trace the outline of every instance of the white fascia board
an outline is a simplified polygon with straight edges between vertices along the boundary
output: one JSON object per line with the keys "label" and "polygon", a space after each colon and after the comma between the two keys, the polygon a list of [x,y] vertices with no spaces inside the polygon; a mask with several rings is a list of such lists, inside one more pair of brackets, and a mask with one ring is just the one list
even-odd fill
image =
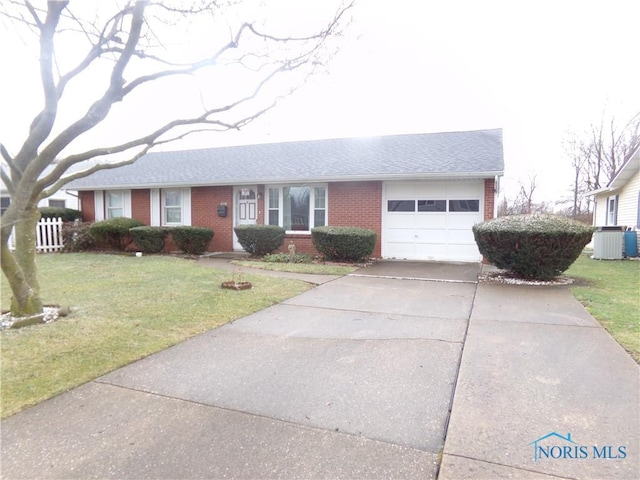
{"label": "white fascia board", "polygon": [[223,182],[207,182],[193,183],[185,182],[181,183],[121,185],[103,185],[76,187],[77,191],[136,189],[146,189],[159,188],[163,189],[174,188],[218,186],[252,185],[298,183],[321,183],[367,181],[410,180],[450,180],[476,178],[488,179],[503,176],[504,171],[485,171],[483,172],[445,173],[413,174],[393,174],[370,176],[372,175],[358,175],[335,177],[291,178],[286,177],[267,179],[239,179]]}

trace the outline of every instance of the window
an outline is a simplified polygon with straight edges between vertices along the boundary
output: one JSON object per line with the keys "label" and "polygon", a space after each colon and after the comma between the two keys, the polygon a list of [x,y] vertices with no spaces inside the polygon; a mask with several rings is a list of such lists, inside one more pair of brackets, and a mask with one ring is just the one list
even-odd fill
{"label": "window", "polygon": [[279,197],[279,189],[272,188],[269,189],[268,210],[268,224],[279,226],[279,204],[280,206]]}
{"label": "window", "polygon": [[182,190],[177,189],[162,190],[162,209],[163,213],[162,215],[163,225],[178,225],[182,224]]}
{"label": "window", "polygon": [[424,212],[428,213],[439,212],[479,212],[479,200],[449,200],[440,199],[436,200],[388,200],[387,208],[389,212],[416,212],[416,202],[417,204],[417,212]]}
{"label": "window", "polygon": [[608,197],[607,202],[607,220],[606,225],[617,225],[617,211],[618,195],[614,196]]}
{"label": "window", "polygon": [[48,206],[50,207],[61,208],[65,208],[66,206],[66,201],[63,199],[49,199],[48,202]]}
{"label": "window", "polygon": [[273,187],[268,189],[268,224],[281,226],[288,231],[308,231],[312,228],[327,225],[327,198],[325,186],[285,186],[283,187]]}
{"label": "window", "polygon": [[446,200],[418,200],[418,212],[446,212]]}
{"label": "window", "polygon": [[7,210],[10,205],[11,201],[10,202],[10,197],[6,196],[8,197],[0,197],[0,209],[1,213],[4,213],[6,209]]}
{"label": "window", "polygon": [[326,192],[325,188],[321,187],[314,187],[314,198],[315,196],[314,205],[314,226],[322,226],[326,225]]}
{"label": "window", "polygon": [[479,200],[449,200],[449,212],[479,212]]}
{"label": "window", "polygon": [[388,200],[388,212],[415,212],[415,200]]}
{"label": "window", "polygon": [[124,191],[110,191],[106,193],[106,218],[108,219],[122,217],[124,216]]}

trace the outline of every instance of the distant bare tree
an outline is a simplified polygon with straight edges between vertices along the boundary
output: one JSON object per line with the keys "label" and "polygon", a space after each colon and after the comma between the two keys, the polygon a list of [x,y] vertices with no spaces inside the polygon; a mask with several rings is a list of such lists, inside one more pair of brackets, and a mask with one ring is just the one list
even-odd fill
{"label": "distant bare tree", "polygon": [[605,187],[618,173],[630,156],[640,145],[640,112],[633,115],[627,120],[621,121],[613,115],[609,116],[604,112],[599,122],[593,124],[584,132],[568,132],[565,137],[565,150],[571,160],[574,173],[572,189],[573,199],[572,216],[584,215],[590,211],[590,198],[584,198],[584,194],[590,191]]}
{"label": "distant bare tree", "polygon": [[[34,47],[34,59],[38,64],[40,84],[36,91],[19,92],[42,100],[41,110],[33,119],[25,139],[15,153],[0,143],[3,160],[1,178],[11,197],[11,205],[2,213],[1,238],[1,265],[12,291],[11,310],[14,316],[31,316],[42,312],[35,261],[35,227],[39,217],[37,203],[70,182],[99,170],[131,164],[154,147],[202,130],[224,131],[243,127],[274,107],[279,97],[288,94],[331,58],[336,47],[330,41],[339,36],[348,22],[347,13],[353,3],[342,3],[324,20],[313,18],[313,27],[305,27],[308,23],[286,20],[284,9],[276,11],[270,2],[253,2],[254,7],[273,8],[265,20],[251,18],[253,12],[244,0],[124,0],[116,2],[90,2],[5,0],[0,8],[0,16],[5,28],[15,28],[16,41]],[[131,132],[119,125],[113,127],[122,138],[109,144],[95,144],[88,148],[83,139],[112,116],[122,103],[130,106],[131,123],[145,132]],[[200,106],[186,113],[169,106],[172,97],[188,90],[200,95]],[[210,75],[202,89],[173,88],[175,79],[206,72]],[[61,113],[70,95],[85,101],[89,107],[71,121]],[[168,120],[144,117],[140,111],[152,107],[167,116]],[[19,65],[3,65],[4,74],[28,76]],[[136,103],[151,87],[155,90],[153,105]],[[189,33],[204,22],[203,37],[194,41]],[[13,228],[16,240],[15,252],[8,249],[8,240]]]}
{"label": "distant bare tree", "polygon": [[504,196],[498,205],[498,216],[539,213],[547,213],[551,211],[551,207],[545,202],[535,202],[534,195],[538,187],[537,176],[535,173],[530,173],[526,180],[521,179],[519,182],[519,191],[514,200],[512,200]]}

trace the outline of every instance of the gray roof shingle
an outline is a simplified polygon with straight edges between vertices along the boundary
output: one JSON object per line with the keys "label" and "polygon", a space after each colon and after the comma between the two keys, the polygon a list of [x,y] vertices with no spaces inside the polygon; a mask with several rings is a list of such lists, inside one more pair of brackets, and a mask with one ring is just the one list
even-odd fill
{"label": "gray roof shingle", "polygon": [[133,164],[115,169],[103,170],[70,183],[66,188],[73,190],[87,190],[107,188],[126,188],[249,184],[364,180],[402,178],[427,178],[469,176],[486,177],[503,174],[504,167],[501,129],[459,132],[397,135],[372,137],[331,139],[223,147],[193,150],[148,153]]}

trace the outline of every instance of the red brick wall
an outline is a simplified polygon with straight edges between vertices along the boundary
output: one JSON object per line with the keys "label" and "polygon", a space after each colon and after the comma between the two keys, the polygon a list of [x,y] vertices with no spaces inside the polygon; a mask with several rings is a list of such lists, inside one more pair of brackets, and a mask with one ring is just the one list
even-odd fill
{"label": "red brick wall", "polygon": [[140,189],[138,190],[131,190],[131,204],[132,218],[142,222],[146,225],[151,225],[150,210],[150,189]]}
{"label": "red brick wall", "polygon": [[[233,186],[217,186],[215,187],[193,187],[191,190],[191,224],[194,226],[211,228],[214,232],[214,237],[210,247],[210,251],[220,251],[227,252],[233,250]],[[219,217],[217,213],[217,206],[226,203],[227,205],[227,217]]]}
{"label": "red brick wall", "polygon": [[484,220],[489,220],[493,218],[494,213],[495,191],[495,181],[492,177],[492,179],[484,179]]}
{"label": "red brick wall", "polygon": [[[378,236],[377,243],[372,256],[381,257],[381,228],[382,182],[373,181],[369,182],[348,182],[332,183],[328,185],[328,226],[353,226],[367,228],[376,232]],[[280,251],[288,253],[288,244],[293,241],[296,247],[296,252],[300,253],[317,254],[311,239],[311,235],[299,234],[286,235],[284,244]],[[261,203],[262,208],[265,203]]]}
{"label": "red brick wall", "polygon": [[82,213],[82,217],[83,221],[88,222],[95,222],[95,210],[94,191],[78,191],[79,203],[80,209]]}
{"label": "red brick wall", "polygon": [[329,185],[328,196],[329,226],[353,226],[371,229],[377,233],[377,242],[372,257],[381,257],[381,247],[382,199],[382,181],[370,181],[368,182],[349,182],[333,183]]}

